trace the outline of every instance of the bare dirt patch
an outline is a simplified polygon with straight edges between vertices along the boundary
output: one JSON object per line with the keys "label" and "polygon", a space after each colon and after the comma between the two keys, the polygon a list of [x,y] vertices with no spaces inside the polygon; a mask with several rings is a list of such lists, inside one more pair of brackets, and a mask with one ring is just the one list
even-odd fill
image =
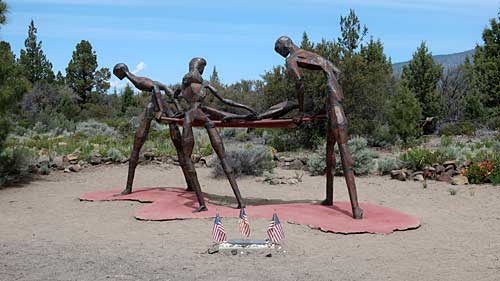
{"label": "bare dirt patch", "polygon": [[[360,200],[400,210],[418,217],[423,221],[419,229],[384,235],[345,235],[326,233],[299,225],[285,224],[286,242],[286,253],[269,257],[254,255],[242,256],[210,255],[205,252],[211,244],[210,234],[212,225],[211,219],[162,222],[137,221],[132,217],[140,202],[82,202],[77,199],[80,194],[98,190],[123,187],[126,179],[127,165],[92,168],[73,174],[56,173],[21,187],[0,189],[0,280],[328,280],[500,280],[500,188],[488,185],[454,187],[444,183],[430,182],[425,190],[416,182],[401,182],[375,176],[357,178]],[[305,175],[298,185],[271,185],[256,182],[252,177],[238,179],[243,197],[289,200],[321,200],[324,195],[324,177],[312,177]],[[150,165],[138,167],[135,187],[185,186],[179,167],[168,169]],[[200,181],[205,192],[218,196],[232,196],[228,181],[211,178],[209,169],[198,169]],[[255,238],[264,238],[268,221],[250,219]],[[344,179],[335,178],[335,200],[348,200]],[[229,237],[239,238],[236,219],[225,219],[224,223]],[[293,175],[293,171],[278,170],[277,173]],[[450,188],[457,189],[456,195],[450,195]]]}

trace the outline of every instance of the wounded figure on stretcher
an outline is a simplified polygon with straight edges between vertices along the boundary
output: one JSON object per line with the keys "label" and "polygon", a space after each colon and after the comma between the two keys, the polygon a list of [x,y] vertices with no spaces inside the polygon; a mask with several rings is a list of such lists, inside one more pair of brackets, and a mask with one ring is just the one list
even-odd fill
{"label": "wounded figure on stretcher", "polygon": [[[224,144],[212,121],[216,120],[226,122],[233,120],[257,120],[282,117],[293,109],[298,108],[298,104],[293,102],[284,102],[274,106],[260,115],[250,107],[222,97],[211,84],[203,80],[202,75],[207,62],[202,58],[193,58],[189,64],[189,71],[183,78],[181,86],[174,91],[162,83],[145,77],[139,77],[130,72],[126,65],[122,63],[118,64],[114,67],[113,72],[119,79],[127,78],[138,90],[151,92],[151,100],[147,106],[135,136],[133,150],[129,162],[129,169],[126,187],[120,195],[131,194],[136,167],[138,163],[140,151],[147,138],[151,123],[154,119],[158,122],[162,122],[161,118],[166,117],[182,119],[183,129],[181,134],[177,122],[168,122],[171,138],[175,146],[179,162],[184,175],[188,191],[195,191],[199,205],[198,211],[203,211],[207,209],[191,156],[194,145],[194,140],[192,126],[195,121],[203,124],[206,129],[213,148],[219,159],[235,195],[239,209],[245,206],[232,170],[225,158]],[[208,94],[215,96],[218,100],[229,106],[246,110],[249,113],[244,115],[227,112],[210,107],[205,104],[205,99]]]}

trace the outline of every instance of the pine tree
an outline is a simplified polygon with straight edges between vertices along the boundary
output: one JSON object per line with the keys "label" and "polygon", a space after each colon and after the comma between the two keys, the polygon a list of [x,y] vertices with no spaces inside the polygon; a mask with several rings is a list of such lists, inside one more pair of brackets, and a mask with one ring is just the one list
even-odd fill
{"label": "pine tree", "polygon": [[437,85],[443,73],[443,67],[435,62],[425,43],[423,41],[414,54],[412,59],[407,66],[404,66],[401,78],[404,84],[416,97],[419,102],[423,112],[423,117],[435,117],[440,115],[440,109],[439,96],[437,90]]}
{"label": "pine tree", "polygon": [[23,73],[26,78],[32,83],[39,81],[43,81],[52,82],[54,79],[54,74],[52,70],[52,64],[48,60],[43,52],[42,47],[42,42],[40,41],[37,42],[37,30],[32,19],[28,31],[28,36],[25,41],[25,45],[26,49],[22,49],[20,55],[19,63],[23,68]]}
{"label": "pine tree", "polygon": [[66,69],[66,82],[69,87],[75,91],[75,93],[79,95],[81,104],[86,103],[91,92],[96,85],[95,73],[97,66],[97,58],[95,53],[92,49],[90,42],[83,40],[75,46],[76,48],[72,55],[72,57]]}
{"label": "pine tree", "polygon": [[422,111],[419,103],[415,96],[408,88],[403,85],[398,85],[396,88],[396,94],[391,99],[389,103],[389,107],[388,120],[390,133],[394,136],[397,136],[406,143],[411,140],[418,137],[421,133],[421,129],[418,125],[422,117]]}
{"label": "pine tree", "polygon": [[477,87],[480,93],[484,105],[488,107],[500,107],[500,11],[498,17],[498,21],[494,18],[490,20],[490,26],[484,29],[482,36],[484,43],[482,46],[478,45],[475,49],[474,62],[474,72],[477,83]]}
{"label": "pine tree", "polygon": [[96,83],[96,92],[99,94],[106,94],[110,87],[110,84],[109,79],[111,78],[111,74],[108,68],[101,68],[100,70],[96,71],[95,75]]}
{"label": "pine tree", "polygon": [[216,87],[220,87],[221,85],[221,81],[220,81],[218,73],[216,69],[216,66],[214,66],[212,73],[210,77],[210,83]]}
{"label": "pine tree", "polygon": [[306,32],[304,30],[303,34],[302,39],[300,46],[300,48],[305,50],[312,51],[314,50],[314,44],[310,41]]}
{"label": "pine tree", "polygon": [[5,24],[6,20],[6,18],[5,14],[7,13],[8,9],[8,7],[6,3],[1,0],[0,1],[0,28],[1,26],[1,25]]}
{"label": "pine tree", "polygon": [[128,108],[129,107],[134,105],[134,92],[132,88],[131,88],[129,84],[127,84],[122,93],[121,101],[122,99],[121,108],[121,113],[124,114],[125,114]]}
{"label": "pine tree", "polygon": [[348,16],[344,17],[342,15],[340,19],[341,37],[337,39],[343,50],[344,56],[348,56],[354,52],[360,45],[364,38],[367,34],[368,30],[366,26],[362,26],[359,19],[354,10],[351,9]]}

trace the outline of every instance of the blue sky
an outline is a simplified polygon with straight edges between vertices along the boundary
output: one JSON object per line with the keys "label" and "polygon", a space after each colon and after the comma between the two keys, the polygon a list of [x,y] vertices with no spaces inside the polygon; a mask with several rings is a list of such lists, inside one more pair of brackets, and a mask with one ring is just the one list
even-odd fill
{"label": "blue sky", "polygon": [[[286,1],[236,0],[231,1],[157,0],[37,0],[5,0],[10,7],[7,24],[0,32],[0,39],[10,42],[17,55],[23,46],[29,23],[32,18],[38,29],[38,39],[43,41],[43,49],[56,70],[64,71],[76,45],[82,39],[89,40],[97,53],[99,66],[111,68],[118,62],[124,62],[138,73],[166,83],[177,83],[186,71],[190,58],[200,56],[208,60],[206,79],[215,64],[223,83],[229,83],[242,79],[258,79],[264,71],[283,63],[283,59],[273,51],[274,41],[281,35],[287,35],[299,43],[305,30],[314,43],[322,38],[333,39],[339,37],[339,18],[353,8],[374,38],[380,38],[384,44],[386,54],[395,62],[408,60],[421,41],[425,40],[433,54],[447,54],[471,49],[481,41],[481,32],[488,24],[489,19],[497,16],[500,6],[500,0],[425,0],[421,1],[399,0],[290,0]],[[122,85],[114,77],[111,82],[118,87]]]}

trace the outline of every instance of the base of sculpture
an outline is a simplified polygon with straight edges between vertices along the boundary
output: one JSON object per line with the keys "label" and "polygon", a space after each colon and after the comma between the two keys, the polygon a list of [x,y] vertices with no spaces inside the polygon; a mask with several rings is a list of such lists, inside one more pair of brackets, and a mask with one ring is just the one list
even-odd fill
{"label": "base of sculpture", "polygon": [[[356,220],[352,218],[350,202],[334,202],[334,206],[324,206],[318,203],[300,203],[257,205],[248,205],[245,209],[250,220],[255,219],[270,219],[274,212],[278,213],[281,221],[296,224],[306,225],[312,228],[328,232],[347,234],[360,233],[387,234],[400,230],[414,229],[420,227],[420,220],[413,216],[391,209],[373,204],[361,202],[361,206],[364,210],[364,216],[362,220]],[[79,200],[92,201],[132,200],[150,204],[140,207],[135,214],[136,219],[144,220],[162,221],[184,219],[213,218],[217,212],[222,217],[238,218],[239,210],[234,207],[218,205],[207,202],[208,211],[197,213],[192,212],[198,204],[194,193],[178,188],[143,188],[134,190],[132,194],[120,196],[114,196],[121,189],[98,191],[81,195]]]}

